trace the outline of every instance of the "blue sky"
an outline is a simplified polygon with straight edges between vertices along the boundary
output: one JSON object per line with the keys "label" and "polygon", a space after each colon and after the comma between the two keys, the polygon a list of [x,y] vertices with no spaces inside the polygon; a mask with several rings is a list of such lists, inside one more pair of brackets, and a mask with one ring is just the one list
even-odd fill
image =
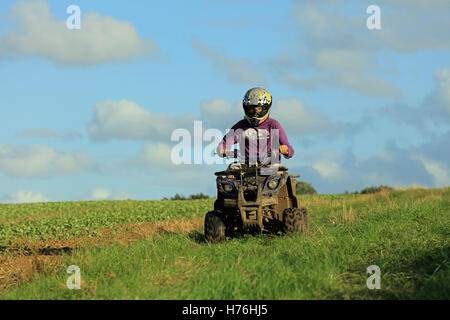
{"label": "blue sky", "polygon": [[[274,97],[272,116],[283,124],[296,155],[283,163],[323,193],[343,192],[377,184],[405,187],[417,184],[429,187],[450,186],[450,26],[448,1],[382,0],[377,2],[381,10],[381,30],[368,30],[366,26],[368,1],[226,1],[218,0],[170,3],[143,1],[64,1],[42,0],[13,1],[3,0],[0,12],[0,202],[66,201],[112,199],[160,199],[178,193],[189,194],[201,192],[215,196],[215,172],[225,165],[174,165],[170,164],[171,132],[176,128],[191,128],[194,120],[201,120],[205,129],[216,128],[224,132],[243,116],[239,101],[250,87],[264,86]],[[66,8],[74,3],[81,8],[81,30],[66,29]]]}

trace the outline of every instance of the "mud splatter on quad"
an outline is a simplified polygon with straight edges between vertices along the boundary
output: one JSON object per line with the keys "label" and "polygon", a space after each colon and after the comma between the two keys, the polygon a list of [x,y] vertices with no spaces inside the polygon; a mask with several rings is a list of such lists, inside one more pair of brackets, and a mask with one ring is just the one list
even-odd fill
{"label": "mud splatter on quad", "polygon": [[297,232],[307,232],[309,228],[309,216],[306,208],[300,208],[296,193],[297,175],[289,175],[287,167],[267,164],[270,156],[265,159],[259,159],[253,163],[243,160],[240,156],[238,151],[234,150],[227,153],[227,158],[239,158],[240,162],[231,163],[225,171],[216,172],[217,180],[217,199],[214,204],[214,210],[207,213],[205,217],[204,230],[206,239],[211,242],[219,242],[236,234],[262,232],[269,232],[276,233],[280,231],[289,234]]}

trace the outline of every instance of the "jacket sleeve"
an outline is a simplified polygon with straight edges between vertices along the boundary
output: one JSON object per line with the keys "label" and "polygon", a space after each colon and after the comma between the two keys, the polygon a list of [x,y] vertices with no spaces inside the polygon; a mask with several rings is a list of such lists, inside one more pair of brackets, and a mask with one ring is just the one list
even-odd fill
{"label": "jacket sleeve", "polygon": [[237,143],[238,139],[238,135],[235,134],[235,131],[240,127],[238,122],[233,126],[227,134],[223,137],[221,141],[218,145],[216,149],[216,153],[220,155],[221,150],[223,149],[230,150],[233,145]]}
{"label": "jacket sleeve", "polygon": [[292,146],[291,146],[289,142],[286,134],[284,130],[279,122],[275,120],[274,123],[274,129],[278,129],[279,131],[279,141],[280,145],[287,145],[288,147],[288,155],[282,155],[287,159],[291,159],[294,154],[294,150]]}

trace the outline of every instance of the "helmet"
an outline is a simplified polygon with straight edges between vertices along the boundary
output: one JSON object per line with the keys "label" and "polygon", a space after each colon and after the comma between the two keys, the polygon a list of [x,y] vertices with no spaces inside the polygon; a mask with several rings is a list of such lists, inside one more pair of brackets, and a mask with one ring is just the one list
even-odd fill
{"label": "helmet", "polygon": [[[272,103],[272,98],[268,91],[263,88],[253,88],[247,91],[243,99],[243,106],[245,114],[245,118],[249,121],[252,126],[257,126],[265,121],[269,116]],[[257,107],[262,107],[262,110],[259,112],[254,109]]]}

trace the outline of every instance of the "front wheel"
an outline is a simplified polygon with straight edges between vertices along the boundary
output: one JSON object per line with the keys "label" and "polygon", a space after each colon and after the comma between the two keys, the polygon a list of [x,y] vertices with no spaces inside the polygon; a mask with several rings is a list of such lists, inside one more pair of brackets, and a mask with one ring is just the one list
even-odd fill
{"label": "front wheel", "polygon": [[225,233],[226,227],[224,222],[220,216],[217,211],[212,211],[207,213],[205,217],[204,228],[205,237],[208,241],[213,242],[220,242],[226,240],[226,235]]}

